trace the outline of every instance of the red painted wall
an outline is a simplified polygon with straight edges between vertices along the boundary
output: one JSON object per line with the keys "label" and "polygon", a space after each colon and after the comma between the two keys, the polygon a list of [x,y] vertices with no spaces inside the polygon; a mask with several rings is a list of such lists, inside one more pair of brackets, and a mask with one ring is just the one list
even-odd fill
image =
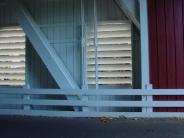
{"label": "red painted wall", "polygon": [[[148,0],[148,5],[149,27],[149,36],[150,58],[150,75],[151,83],[153,84],[153,88],[158,89],[175,89],[184,88],[184,0]],[[154,100],[162,101],[164,100],[168,101],[169,100],[184,100],[184,96],[154,96]],[[181,111],[184,112],[184,108],[154,108],[154,112],[165,112],[170,111],[177,112]]]}

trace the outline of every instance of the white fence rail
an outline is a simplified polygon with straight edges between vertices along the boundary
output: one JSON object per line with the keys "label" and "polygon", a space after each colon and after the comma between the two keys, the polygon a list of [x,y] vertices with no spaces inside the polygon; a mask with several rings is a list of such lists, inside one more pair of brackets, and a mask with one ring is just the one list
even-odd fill
{"label": "white fence rail", "polygon": [[[184,101],[154,101],[128,100],[130,101],[114,100],[109,99],[107,100],[83,100],[83,97],[94,96],[118,96],[116,97],[123,96],[151,96],[158,95],[173,96],[184,95],[184,90],[176,89],[170,90],[172,89],[166,90],[156,90],[158,89],[146,90],[115,89],[87,90],[73,90],[51,89],[0,89],[0,115],[23,115],[42,116],[46,116],[69,117],[99,117],[103,116],[112,117],[184,117],[184,112],[140,112],[142,111],[136,112],[115,112],[105,111],[107,112],[101,111],[87,111],[89,110],[84,111],[60,110],[52,108],[48,109],[46,107],[53,106],[55,107],[59,106],[64,107],[79,107],[83,107],[88,108],[93,107],[97,108],[102,107],[107,107],[114,108],[114,107],[134,108],[136,107],[141,109],[142,108],[165,107],[184,107]],[[79,100],[73,100],[59,99],[57,98],[63,95],[64,96],[77,96]],[[45,108],[36,109],[32,108],[31,106],[40,106],[45,107]],[[13,108],[8,107],[8,105],[13,105]],[[29,108],[22,108],[25,106],[30,106]],[[31,98],[25,98],[26,96]]]}

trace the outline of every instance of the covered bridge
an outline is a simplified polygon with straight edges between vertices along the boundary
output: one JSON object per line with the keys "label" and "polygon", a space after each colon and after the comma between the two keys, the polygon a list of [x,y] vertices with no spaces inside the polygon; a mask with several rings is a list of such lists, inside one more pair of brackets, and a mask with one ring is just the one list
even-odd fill
{"label": "covered bridge", "polygon": [[0,5],[0,115],[7,115],[55,116],[70,117],[95,117],[106,116],[119,117],[123,116],[128,117],[184,117],[184,78],[184,19],[184,2],[181,0],[28,0],[1,0]]}

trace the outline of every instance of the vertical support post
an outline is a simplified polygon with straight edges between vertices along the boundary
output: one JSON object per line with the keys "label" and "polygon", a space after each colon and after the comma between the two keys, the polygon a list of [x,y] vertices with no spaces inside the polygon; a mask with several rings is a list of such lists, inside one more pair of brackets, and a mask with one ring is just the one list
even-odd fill
{"label": "vertical support post", "polygon": [[87,58],[87,54],[86,56],[87,51],[86,44],[86,26],[85,22],[84,7],[84,0],[81,0],[81,38],[82,54],[82,89],[84,89],[88,88],[87,79],[87,67],[86,69],[87,65],[87,60],[86,60]]}
{"label": "vertical support post", "polygon": [[[94,32],[94,36],[93,43],[95,51],[95,85],[96,87],[94,88],[99,89],[99,74],[98,69],[99,71],[98,58],[98,27],[97,29],[98,24],[97,9],[96,4],[96,0],[92,1],[94,2],[93,5],[93,10],[94,14],[93,12],[94,20],[93,26]],[[100,97],[98,96],[96,96],[96,100],[100,100]],[[96,107],[96,111],[99,111],[100,110],[99,107]]]}
{"label": "vertical support post", "polygon": [[[151,87],[150,83],[149,68],[149,52],[148,35],[148,21],[147,0],[140,0],[140,24],[141,28],[140,32],[141,36],[141,79],[142,83],[141,85],[143,90],[146,89],[150,89]],[[152,99],[152,95],[151,97],[143,96],[142,96],[142,100],[145,101],[150,100]],[[142,112],[147,112],[147,108],[142,108]],[[150,108],[149,111],[151,111]]]}
{"label": "vertical support post", "polygon": [[[81,35],[82,39],[81,37],[82,53],[82,89],[88,89],[87,76],[87,68],[86,70],[87,65],[87,61],[86,58],[87,60],[86,52],[87,54],[86,41],[86,32],[85,28],[86,28],[85,24],[85,20],[84,7],[84,0],[81,0]],[[88,101],[88,96],[83,96],[82,94],[81,99],[83,101]],[[82,107],[82,110],[83,112],[88,111],[88,107],[84,106],[86,107]]]}
{"label": "vertical support post", "polygon": [[93,43],[94,42],[95,56],[95,80],[96,84],[95,82],[96,86],[96,89],[100,88],[99,87],[98,71],[99,66],[98,68],[98,41],[97,36],[98,38],[97,31],[97,11],[96,4],[96,0],[94,0],[93,7],[94,5],[94,14],[93,12],[94,16],[94,22],[93,26],[94,32],[94,37],[93,41],[94,39]]}
{"label": "vertical support post", "polygon": [[[29,58],[28,57],[29,51],[27,46],[25,46],[26,53],[25,57],[26,61],[25,59],[26,68],[25,81],[26,82],[25,89],[30,89],[30,85],[29,72],[29,61],[28,63]],[[23,106],[24,110],[30,110],[31,109],[30,105],[25,105]],[[29,95],[25,95],[24,94],[23,99],[28,100],[30,99],[30,96]]]}

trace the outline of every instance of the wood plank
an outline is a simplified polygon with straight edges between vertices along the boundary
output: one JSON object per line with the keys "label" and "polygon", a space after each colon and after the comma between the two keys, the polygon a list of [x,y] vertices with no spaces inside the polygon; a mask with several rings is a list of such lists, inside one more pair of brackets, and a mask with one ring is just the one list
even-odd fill
{"label": "wood plank", "polygon": [[0,68],[25,68],[25,62],[21,61],[23,62],[0,62]]}
{"label": "wood plank", "polygon": [[14,86],[21,86],[25,85],[25,80],[0,80],[0,85]]}
{"label": "wood plank", "polygon": [[12,56],[7,56],[5,55],[1,56],[0,54],[0,61],[2,62],[11,61],[9,62],[14,62],[25,61],[25,56],[24,55]]}
{"label": "wood plank", "polygon": [[92,96],[99,95],[97,96],[102,95],[116,96],[131,95],[142,95],[146,96],[159,95],[184,95],[184,90],[182,89],[153,89],[149,90],[133,89],[98,89],[100,90],[92,89],[81,89],[77,90],[71,89],[31,89],[13,88],[1,88],[0,90],[0,94],[5,94],[9,95],[13,94],[24,95],[86,95]]}
{"label": "wood plank", "polygon": [[[100,65],[105,64],[131,64],[132,63],[132,59],[129,57],[125,57],[121,58],[117,57],[119,58],[113,58],[109,57],[111,58],[104,58],[98,59],[98,64],[102,64]],[[87,60],[88,65],[94,65],[95,63],[95,59],[93,58],[88,58],[88,62]]]}
{"label": "wood plank", "polygon": [[[124,72],[118,71],[120,72],[117,71],[113,71],[115,72],[99,72],[99,77],[107,78],[110,77],[108,78],[113,78],[116,77],[114,78],[127,77],[131,77],[132,76],[132,72],[130,71]],[[88,78],[95,78],[95,72],[88,72],[87,74]]]}
{"label": "wood plank", "polygon": [[[131,27],[129,23],[127,24],[110,24],[98,25],[97,30],[97,32],[100,32],[103,31],[101,32],[106,31],[118,31],[122,30],[122,31],[126,30],[130,30]],[[94,32],[92,30],[92,26],[90,26],[87,28],[87,32]]]}
{"label": "wood plank", "polygon": [[116,25],[121,24],[119,25],[124,24],[128,24],[131,22],[128,20],[108,20],[108,22],[106,21],[100,21],[96,24],[101,25],[112,25],[110,24]]}
{"label": "wood plank", "polygon": [[[129,37],[125,38],[99,38],[98,40],[98,44],[101,44],[99,45],[104,44],[102,45],[111,44],[131,44],[131,38]],[[93,39],[89,39],[91,40],[87,41],[87,45],[93,45]]]}
{"label": "wood plank", "polygon": [[9,26],[7,27],[1,27],[0,32],[9,31],[15,30],[16,31],[21,31],[23,29],[18,26]]}
{"label": "wood plank", "polygon": [[[118,71],[116,70],[120,71],[123,70],[126,71],[124,70],[131,71],[132,70],[132,66],[130,65],[99,65],[99,71]],[[91,65],[87,67],[87,71],[95,71],[95,66],[91,66]]]}
{"label": "wood plank", "polygon": [[[131,51],[101,51],[99,52],[98,53],[98,58],[109,58],[107,57],[111,58],[115,58],[118,57],[116,58],[126,57],[124,58],[129,57],[133,56],[132,55]],[[88,58],[94,58],[95,56],[95,52],[88,52]]]}
{"label": "wood plank", "polygon": [[[157,12],[157,31],[158,53],[159,61],[158,59],[158,64],[159,64],[158,68],[159,88],[167,88],[167,58],[166,39],[165,35],[166,37],[165,23],[166,25],[165,18],[165,0],[161,0],[156,2]],[[159,100],[167,100],[167,97],[165,96],[161,96],[160,95]],[[159,108],[159,111],[164,112],[168,111],[167,110],[166,108]]]}
{"label": "wood plank", "polygon": [[[184,38],[183,31],[183,4],[182,6],[183,1],[181,0],[176,0],[178,1],[174,1],[174,13],[175,29],[175,40],[176,56],[176,75],[177,81],[176,79],[177,83],[177,88],[184,88],[184,61],[183,63],[184,55],[184,50],[183,43],[184,45],[183,38]],[[180,112],[180,111],[184,112],[184,108],[177,108],[177,111]],[[182,96],[178,96],[177,99],[180,100],[184,100],[184,97]]]}
{"label": "wood plank", "polygon": [[25,68],[0,68],[0,73],[4,73],[5,75],[5,73],[9,74],[20,73],[25,73]]}
{"label": "wood plank", "polygon": [[176,73],[177,77],[176,75],[177,81],[177,88],[184,88],[184,61],[183,63],[184,55],[183,38],[183,26],[182,17],[183,19],[182,14],[182,0],[176,0],[178,1],[174,1],[174,13],[175,29],[175,36],[176,54],[177,52],[176,57],[176,62],[177,60],[176,69]]}
{"label": "wood plank", "polygon": [[0,52],[0,56],[3,55],[25,55],[25,49],[1,49]]}
{"label": "wood plank", "polygon": [[[165,6],[166,22],[166,32],[167,48],[167,68],[168,84],[168,88],[173,89],[177,88],[176,87],[176,59],[175,38],[174,27],[174,15],[173,4],[174,6],[173,0],[168,0],[165,2]],[[170,101],[176,100],[177,97],[175,96],[168,96],[168,100],[172,100]],[[168,111],[173,112],[177,111],[176,110],[176,108],[168,108]]]}
{"label": "wood plank", "polygon": [[165,8],[164,4],[165,0],[159,0],[156,2],[157,12],[157,33],[158,31],[157,36],[159,50],[158,48],[158,55],[159,59],[158,61],[159,65],[158,69],[159,67],[159,88],[167,88],[167,70],[166,65],[167,61],[166,56],[166,40],[165,35],[166,37],[165,31],[166,33],[165,26],[165,11],[164,6]]}
{"label": "wood plank", "polygon": [[25,49],[25,42],[20,42],[22,43],[0,43],[0,49]]}
{"label": "wood plank", "polygon": [[[131,45],[129,44],[107,44],[105,45],[101,44],[103,45],[98,45],[98,51],[110,51],[125,50],[131,50]],[[87,51],[95,51],[94,48],[94,46],[93,45],[89,45],[87,48]]]}
{"label": "wood plank", "polygon": [[[98,38],[106,38],[121,37],[131,37],[131,30],[127,30],[121,31],[117,30],[119,31],[105,31],[101,32],[103,31],[99,32],[98,33]],[[88,33],[87,36],[89,38],[94,38],[94,37],[93,33]]]}
{"label": "wood plank", "polygon": [[25,37],[21,37],[23,36],[19,37],[15,36],[16,37],[0,37],[0,44],[5,43],[20,43],[25,42]]}
{"label": "wood plank", "polygon": [[[158,88],[158,55],[157,38],[157,26],[156,19],[157,21],[156,16],[157,18],[156,9],[156,5],[155,0],[149,0],[148,3],[148,11],[149,17],[148,15],[149,21],[149,41],[150,55],[149,53],[150,57],[150,82],[153,86],[153,88]],[[158,100],[158,96],[157,98],[155,95],[154,100]]]}
{"label": "wood plank", "polygon": [[[158,65],[158,45],[157,40],[158,42],[157,37],[157,9],[156,2],[158,1],[153,0],[149,0],[148,2],[148,6],[149,22],[149,38],[150,54],[150,80],[152,85],[153,83],[153,88],[159,88],[158,67],[159,63]],[[153,96],[153,100],[159,100],[159,96]],[[159,111],[159,108],[153,108],[154,113]]]}
{"label": "wood plank", "polygon": [[23,30],[7,30],[1,31],[1,28],[0,31],[0,37],[25,37],[25,32],[24,34]]}
{"label": "wood plank", "polygon": [[166,101],[155,101],[151,102],[145,101],[90,101],[72,100],[46,100],[28,99],[30,100],[24,99],[1,99],[0,102],[0,104],[4,104],[19,105],[38,105],[55,106],[80,106],[97,107],[184,107],[184,103],[181,101],[172,101],[174,102]]}
{"label": "wood plank", "polygon": [[[99,78],[98,84],[99,83],[101,85],[108,85],[106,84],[111,85],[117,84],[115,85],[121,84],[119,85],[124,84],[132,84],[132,79],[130,78],[108,78],[110,79],[104,78]],[[88,78],[87,84],[88,83],[90,85],[91,85],[94,84],[92,85],[96,84],[95,77],[94,79]]]}
{"label": "wood plank", "polygon": [[23,73],[19,74],[0,74],[0,80],[25,80],[25,74],[21,74]]}

